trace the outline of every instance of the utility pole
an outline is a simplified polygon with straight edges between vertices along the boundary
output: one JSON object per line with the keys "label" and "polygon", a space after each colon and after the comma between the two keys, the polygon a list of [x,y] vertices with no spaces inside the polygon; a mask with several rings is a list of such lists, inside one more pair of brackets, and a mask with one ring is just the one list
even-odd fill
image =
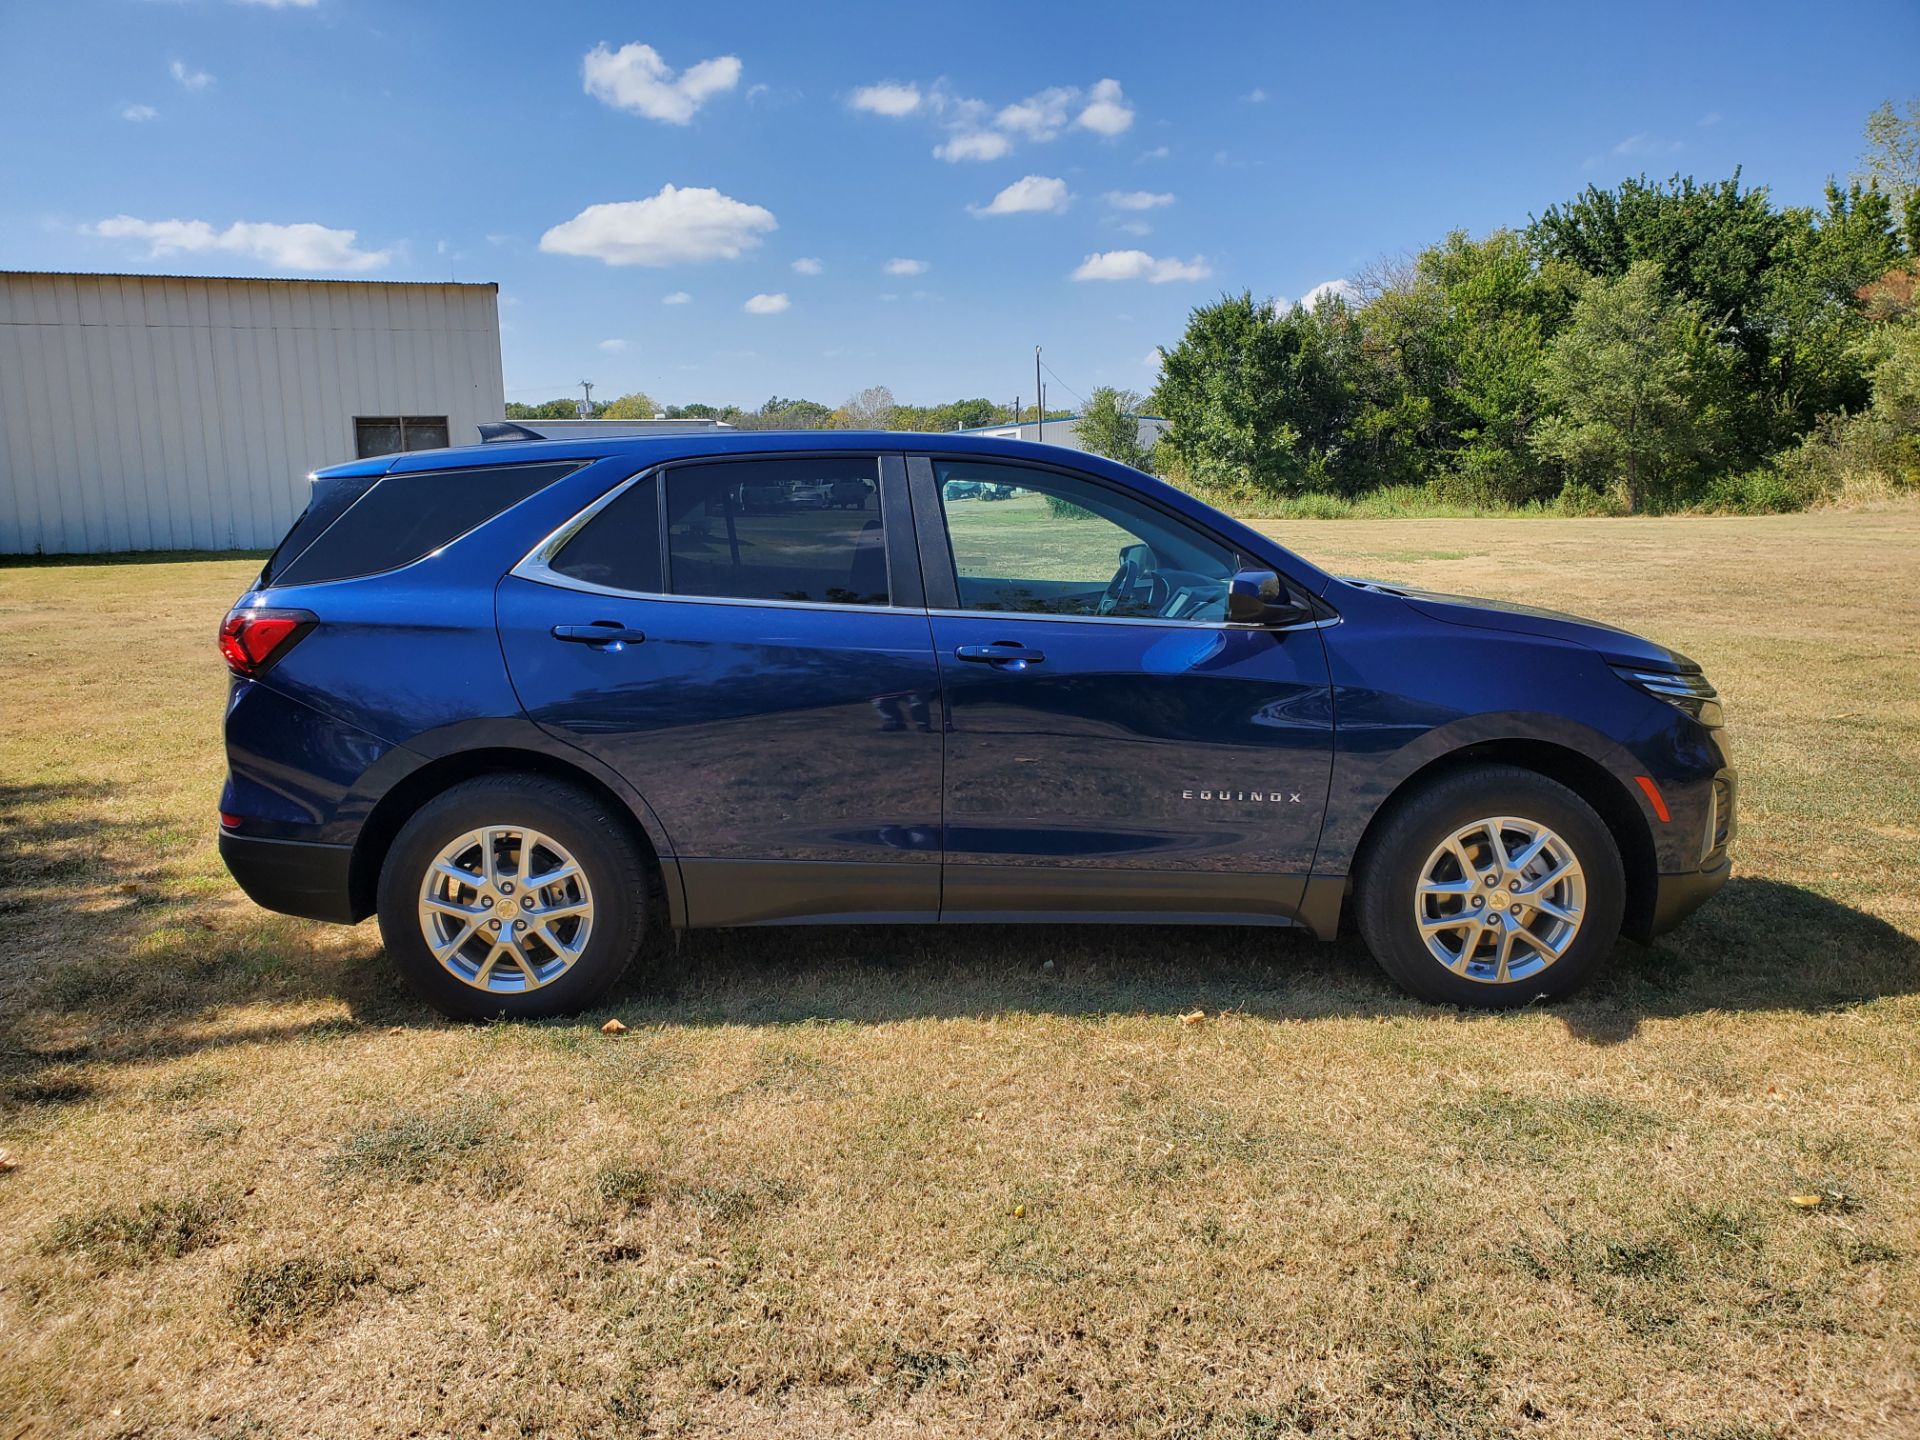
{"label": "utility pole", "polygon": [[1035,345],[1035,368],[1037,407],[1037,428],[1036,439],[1037,443],[1044,443],[1045,406],[1044,388],[1041,382],[1041,346]]}
{"label": "utility pole", "polygon": [[580,383],[585,397],[580,404],[578,412],[581,419],[591,418],[592,413],[591,400],[591,393],[594,383],[583,379]]}

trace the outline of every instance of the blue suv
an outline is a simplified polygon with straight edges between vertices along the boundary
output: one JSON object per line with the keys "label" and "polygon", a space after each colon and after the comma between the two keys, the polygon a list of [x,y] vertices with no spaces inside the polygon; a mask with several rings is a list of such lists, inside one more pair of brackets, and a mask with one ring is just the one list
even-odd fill
{"label": "blue suv", "polygon": [[232,678],[219,848],[241,887],[263,907],[343,924],[378,915],[388,955],[426,1001],[454,1017],[543,1016],[589,1006],[617,980],[655,926],[1018,921],[1227,923],[1295,927],[1332,939],[1346,910],[1382,967],[1407,990],[1433,1001],[1495,1008],[1566,994],[1594,973],[1621,932],[1644,939],[1677,923],[1726,880],[1736,792],[1715,691],[1687,657],[1623,631],[1545,611],[1337,577],[1154,478],[1084,453],[972,435],[718,432],[560,440],[505,426],[511,440],[337,465],[314,476],[310,503],[220,630]]}

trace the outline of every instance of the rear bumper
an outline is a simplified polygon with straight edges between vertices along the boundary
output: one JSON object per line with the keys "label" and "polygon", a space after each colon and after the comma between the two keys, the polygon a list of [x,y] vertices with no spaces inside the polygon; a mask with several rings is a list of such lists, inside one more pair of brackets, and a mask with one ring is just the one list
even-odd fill
{"label": "rear bumper", "polygon": [[1664,874],[1657,877],[1652,917],[1644,938],[1648,939],[1671,930],[1708,900],[1726,883],[1731,873],[1731,857],[1722,856],[1718,863],[1700,871],[1677,874]]}
{"label": "rear bumper", "polygon": [[222,828],[218,843],[221,857],[242,889],[256,904],[273,911],[328,922],[351,924],[362,918],[353,912],[350,879],[352,846],[243,836]]}

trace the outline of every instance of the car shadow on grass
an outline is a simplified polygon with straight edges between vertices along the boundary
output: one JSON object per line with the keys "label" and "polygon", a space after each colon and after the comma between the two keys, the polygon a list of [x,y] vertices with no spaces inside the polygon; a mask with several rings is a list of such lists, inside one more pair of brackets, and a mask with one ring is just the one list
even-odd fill
{"label": "car shadow on grass", "polygon": [[[763,929],[695,932],[651,946],[645,962],[604,1008],[632,1024],[772,1024],[824,1020],[863,1023],[1024,1013],[1076,1016],[1230,1010],[1278,1021],[1381,1015],[1431,1016],[1437,1024],[1469,1013],[1411,1001],[1388,981],[1354,937],[1323,945],[1298,932],[1258,928],[1068,925],[928,926]],[[1737,878],[1696,917],[1649,947],[1622,941],[1606,970],[1583,993],[1549,1007],[1576,1037],[1599,1046],[1627,1041],[1645,1020],[1713,1010],[1829,1012],[1920,989],[1920,943],[1883,920],[1795,885]]]}

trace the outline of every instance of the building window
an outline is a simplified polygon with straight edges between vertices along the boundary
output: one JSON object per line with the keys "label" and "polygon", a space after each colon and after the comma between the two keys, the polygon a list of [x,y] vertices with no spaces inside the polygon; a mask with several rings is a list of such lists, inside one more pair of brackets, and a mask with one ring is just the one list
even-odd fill
{"label": "building window", "polygon": [[355,417],[356,454],[359,458],[410,451],[449,447],[449,424],[447,416],[427,416]]}

